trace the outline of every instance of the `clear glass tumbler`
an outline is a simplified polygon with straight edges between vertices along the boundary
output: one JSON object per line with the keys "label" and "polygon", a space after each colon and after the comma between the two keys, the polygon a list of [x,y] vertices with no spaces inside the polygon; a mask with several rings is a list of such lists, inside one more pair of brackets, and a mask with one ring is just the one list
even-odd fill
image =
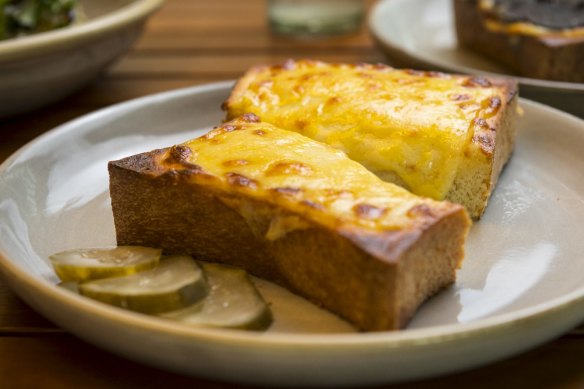
{"label": "clear glass tumbler", "polygon": [[325,35],[333,35],[354,32],[360,27],[364,14],[364,0],[268,0],[268,20],[272,31],[281,34],[302,37]]}

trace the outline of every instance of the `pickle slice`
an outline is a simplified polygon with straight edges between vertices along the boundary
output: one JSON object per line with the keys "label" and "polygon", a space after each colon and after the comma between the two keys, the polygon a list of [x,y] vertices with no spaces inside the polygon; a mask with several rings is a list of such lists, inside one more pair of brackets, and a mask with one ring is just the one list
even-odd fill
{"label": "pickle slice", "polygon": [[208,288],[204,273],[198,263],[191,256],[174,256],[161,260],[159,265],[153,269],[128,276],[90,281],[79,285],[80,294],[108,304],[143,313],[153,314],[180,309],[196,303],[207,295]]}
{"label": "pickle slice", "polygon": [[82,282],[99,279],[106,278],[125,276],[151,269],[157,266],[161,255],[161,250],[152,248],[137,246],[120,246],[112,248],[97,248],[68,250],[50,256],[51,262],[58,277],[64,282],[71,281]]}
{"label": "pickle slice", "polygon": [[209,294],[201,303],[184,309],[165,313],[159,316],[186,324],[196,326],[261,330],[266,329],[272,322],[272,314],[270,308],[249,278],[246,272],[240,269],[218,264],[202,263],[203,268],[206,274],[210,289]]}

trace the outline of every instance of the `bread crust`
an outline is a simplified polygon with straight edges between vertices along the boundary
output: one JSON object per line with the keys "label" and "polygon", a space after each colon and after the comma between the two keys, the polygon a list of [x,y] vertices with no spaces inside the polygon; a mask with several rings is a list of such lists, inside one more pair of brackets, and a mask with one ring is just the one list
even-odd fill
{"label": "bread crust", "polygon": [[584,82],[584,33],[571,36],[564,36],[552,33],[528,34],[509,33],[503,30],[499,31],[487,27],[485,15],[480,11],[476,0],[455,0],[454,5],[456,30],[458,41],[460,46],[483,55],[507,66],[520,75],[532,78],[571,82]]}
{"label": "bread crust", "polygon": [[516,83],[508,79],[501,78],[475,77],[479,84],[487,84],[494,85],[502,91],[502,98],[494,98],[489,101],[491,113],[484,118],[476,120],[473,124],[473,131],[472,140],[465,149],[462,162],[452,186],[446,198],[447,200],[464,205],[469,213],[474,219],[478,219],[483,215],[503,169],[509,160],[514,149],[516,133],[515,122],[517,107],[518,93]]}
{"label": "bread crust", "polygon": [[[277,283],[348,320],[361,330],[374,331],[399,329],[406,325],[419,306],[428,298],[443,288],[453,283],[464,254],[464,241],[471,224],[463,207],[452,204],[437,203],[434,207],[425,200],[410,211],[414,222],[408,227],[396,230],[377,230],[357,227],[340,219],[324,224],[322,214],[298,211],[295,207],[284,207],[268,198],[258,198],[220,183],[220,179],[199,166],[178,159],[173,149],[162,149],[109,162],[110,192],[118,245],[129,244],[163,248],[166,253],[190,254],[200,259],[225,263],[240,267],[255,275]],[[268,232],[275,219],[284,220],[291,218],[303,226],[271,238]]]}

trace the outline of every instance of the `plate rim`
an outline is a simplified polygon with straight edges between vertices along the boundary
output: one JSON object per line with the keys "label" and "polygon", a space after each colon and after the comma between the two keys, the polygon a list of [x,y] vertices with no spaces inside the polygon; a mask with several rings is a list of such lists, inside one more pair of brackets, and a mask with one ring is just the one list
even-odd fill
{"label": "plate rim", "polygon": [[[422,328],[408,329],[403,331],[336,334],[254,333],[252,332],[190,327],[138,314],[95,302],[56,287],[47,280],[31,274],[9,259],[0,240],[0,267],[13,291],[16,280],[34,290],[73,308],[100,314],[104,318],[128,325],[137,326],[146,330],[177,334],[191,338],[209,337],[215,340],[244,343],[253,342],[266,346],[296,347],[317,346],[321,347],[332,346],[402,347],[409,344],[417,344],[421,341],[426,342],[439,342],[445,339],[457,339],[481,334],[485,331],[500,329],[519,322],[539,320],[560,311],[568,309],[573,305],[584,304],[584,286],[571,292],[533,306],[467,323],[454,323]],[[0,165],[0,179],[13,163],[28,150],[55,137],[60,137],[97,118],[120,110],[136,108],[159,101],[223,90],[227,92],[233,85],[233,81],[219,82],[178,89],[145,96],[110,106],[85,115],[61,125],[32,140],[14,153]],[[530,100],[521,99],[521,104],[529,109],[541,110],[548,115],[553,115],[584,124],[584,120],[564,112]],[[584,133],[584,125],[580,129]]]}
{"label": "plate rim", "polygon": [[[516,79],[521,86],[531,88],[569,93],[584,93],[584,83],[578,83],[530,78],[511,74],[501,73],[486,71],[476,68],[440,60],[434,60],[411,50],[409,50],[398,42],[383,34],[380,25],[383,19],[383,16],[407,2],[410,3],[415,2],[422,4],[431,0],[383,0],[376,3],[369,14],[367,20],[367,27],[370,35],[378,46],[389,56],[398,58],[398,60],[414,64],[419,67],[432,68],[439,68],[445,71],[465,74],[479,74],[496,77],[510,77]],[[451,10],[453,0],[443,0]]]}

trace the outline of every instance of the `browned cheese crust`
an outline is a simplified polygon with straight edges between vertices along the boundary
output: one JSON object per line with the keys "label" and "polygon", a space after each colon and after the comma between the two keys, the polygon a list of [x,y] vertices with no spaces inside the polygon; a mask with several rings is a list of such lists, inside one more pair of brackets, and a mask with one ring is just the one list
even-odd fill
{"label": "browned cheese crust", "polygon": [[[418,198],[406,193],[408,204],[414,204],[407,213],[407,221],[401,229],[366,228],[333,216],[317,204],[294,202],[295,190],[288,188],[272,188],[259,197],[254,193],[261,189],[262,183],[239,174],[227,173],[222,178],[193,161],[191,151],[183,145],[133,156],[109,163],[110,191],[118,245],[161,247],[167,253],[188,253],[200,259],[225,263],[240,267],[255,275],[277,283],[348,320],[360,329],[369,331],[394,330],[404,327],[423,301],[455,281],[455,271],[462,261],[464,242],[470,223],[464,208],[458,205]],[[219,141],[225,133],[233,130],[252,131],[248,126],[256,120],[250,116],[224,125],[213,132],[213,141]],[[292,222],[301,226],[270,237],[275,220]],[[363,206],[357,210],[366,216],[375,214],[376,209]],[[254,130],[254,134],[271,133],[267,130]],[[285,207],[282,197],[293,205]]]}
{"label": "browned cheese crust", "polygon": [[533,33],[525,34],[488,28],[485,15],[479,8],[476,0],[454,0],[455,19],[457,36],[459,45],[465,48],[476,52],[505,65],[522,76],[533,78],[572,82],[584,82],[584,32],[572,36],[553,33]]}

